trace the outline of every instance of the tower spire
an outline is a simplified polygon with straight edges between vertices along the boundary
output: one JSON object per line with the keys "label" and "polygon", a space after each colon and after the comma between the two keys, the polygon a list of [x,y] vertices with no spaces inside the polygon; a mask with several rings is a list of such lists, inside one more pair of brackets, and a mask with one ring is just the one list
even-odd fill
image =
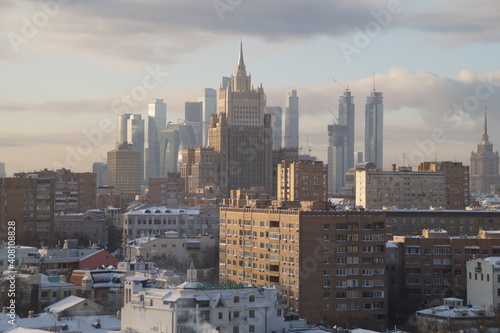
{"label": "tower spire", "polygon": [[240,41],[240,50],[238,63],[238,67],[239,71],[240,69],[244,69],[245,67],[244,63],[243,54],[242,41]]}
{"label": "tower spire", "polygon": [[488,142],[489,140],[489,138],[487,132],[487,108],[485,105],[485,110],[484,127],[484,133],[482,139],[483,142]]}

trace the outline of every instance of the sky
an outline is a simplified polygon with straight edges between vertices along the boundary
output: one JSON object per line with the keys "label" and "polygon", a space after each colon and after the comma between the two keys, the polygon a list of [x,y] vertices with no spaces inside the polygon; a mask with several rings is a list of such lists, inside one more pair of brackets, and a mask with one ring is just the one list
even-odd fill
{"label": "sky", "polygon": [[248,0],[2,0],[0,5],[0,162],[5,163],[8,177],[15,172],[68,167],[75,171],[91,171],[92,163],[106,161],[106,152],[113,149],[116,141],[117,115],[121,112],[146,113],[149,100],[163,98],[167,105],[167,120],[175,122],[184,118],[184,102],[197,100],[199,90],[206,87],[218,88],[222,77],[235,73],[240,44],[243,43],[245,63],[253,84],[263,86],[269,106],[284,106],[287,91],[295,89],[299,97],[300,129],[300,144],[320,160],[326,161],[328,140],[327,125],[334,123],[338,110],[338,98],[348,86],[356,103],[356,151],[364,151],[364,113],[366,98],[374,88],[384,95],[384,170],[393,165],[415,165],[423,161],[445,160],[460,161],[467,165],[484,131],[484,113],[488,109],[488,134],[496,149],[500,148],[500,134],[497,130],[500,119],[500,70],[497,65],[500,52],[500,3],[496,0],[419,0],[356,0],[352,1]]}

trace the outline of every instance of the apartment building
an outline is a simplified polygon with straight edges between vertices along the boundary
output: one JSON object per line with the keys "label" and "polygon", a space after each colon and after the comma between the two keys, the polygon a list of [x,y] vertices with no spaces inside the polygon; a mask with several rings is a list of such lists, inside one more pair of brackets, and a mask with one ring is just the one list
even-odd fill
{"label": "apartment building", "polygon": [[326,177],[323,166],[323,162],[319,161],[302,161],[292,162],[282,161],[277,167],[277,200],[288,201],[322,201],[326,200],[327,193],[326,182]]}
{"label": "apartment building", "polygon": [[149,178],[147,200],[150,205],[163,206],[174,208],[182,207],[186,204],[185,197],[185,179],[180,177],[179,173],[168,172],[165,178]]}
{"label": "apartment building", "polygon": [[242,283],[246,285],[267,286],[280,285],[287,305],[287,311],[298,312],[301,317],[311,322],[331,322],[345,326],[362,325],[380,329],[385,328],[387,303],[387,288],[385,268],[385,214],[381,212],[345,212],[327,211],[325,202],[322,210],[280,209],[276,207],[264,209],[220,207],[220,256],[219,273],[221,283]]}
{"label": "apartment building", "polygon": [[440,229],[424,230],[421,236],[394,236],[393,241],[398,247],[401,258],[400,262],[402,266],[398,271],[398,281],[394,286],[400,284],[404,286],[404,293],[400,299],[400,307],[406,307],[435,306],[442,305],[442,299],[446,297],[456,297],[464,299],[467,295],[466,267],[467,261],[476,258],[483,258],[500,255],[500,233],[496,231],[480,231],[478,236],[449,236],[446,230]]}
{"label": "apartment building", "polygon": [[500,255],[495,257],[479,258],[469,260],[466,265],[467,267],[467,299],[471,304],[488,308],[496,311],[500,310]]}

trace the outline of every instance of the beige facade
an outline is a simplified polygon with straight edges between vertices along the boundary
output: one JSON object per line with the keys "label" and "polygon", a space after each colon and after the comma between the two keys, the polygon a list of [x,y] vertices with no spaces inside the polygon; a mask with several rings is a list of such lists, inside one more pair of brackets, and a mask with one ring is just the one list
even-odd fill
{"label": "beige facade", "polygon": [[322,201],[326,200],[327,191],[326,186],[327,182],[324,170],[323,162],[319,161],[299,161],[290,163],[283,160],[278,166],[277,189],[277,200],[284,201]]}
{"label": "beige facade", "polygon": [[417,167],[415,171],[426,172],[444,172],[445,186],[445,201],[444,208],[451,210],[455,209],[462,210],[469,206],[470,201],[469,186],[469,167],[464,165],[460,162],[455,162],[446,161],[442,162],[423,162]]}
{"label": "beige facade", "polygon": [[85,213],[73,214],[67,214],[59,213],[54,216],[54,242],[62,244],[64,240],[72,238],[73,239],[78,239],[81,246],[89,246],[90,244],[94,244],[100,247],[105,247],[108,243],[108,225],[106,217],[103,211],[97,210],[90,210]]}
{"label": "beige facade", "polygon": [[265,113],[265,95],[262,87],[255,87],[251,85],[251,76],[246,74],[246,69],[243,59],[243,54],[241,49],[236,75],[232,76],[228,87],[219,89],[218,106],[218,113],[212,115],[209,131],[209,146],[214,148],[218,170],[218,183],[222,193],[228,196],[230,190],[255,186],[265,186],[267,193],[272,193],[272,154],[273,140],[270,114]]}
{"label": "beige facade", "polygon": [[356,206],[368,209],[383,209],[388,208],[411,209],[428,209],[431,207],[444,207],[446,194],[444,172],[412,172],[410,168],[400,168],[393,171],[382,171],[366,170],[356,171],[356,182],[355,186]]}
{"label": "beige facade", "polygon": [[122,191],[122,198],[125,204],[135,200],[135,197],[141,193],[140,189],[142,176],[141,175],[141,154],[139,151],[133,150],[132,145],[125,142],[123,143],[117,144],[116,149],[108,152],[107,156],[108,164],[108,171],[107,175],[108,185],[116,188]]}
{"label": "beige facade", "polygon": [[364,325],[362,327],[384,328],[387,305],[387,288],[385,268],[385,216],[383,212],[342,212],[315,210],[236,208],[222,207],[220,211],[220,256],[219,273],[221,282],[243,283],[247,285],[267,286],[280,285],[284,293],[288,311],[298,311],[300,316],[311,322],[328,322],[344,326]]}
{"label": "beige facade", "polygon": [[189,265],[190,262],[195,262],[201,265],[208,261],[212,261],[215,256],[216,238],[210,235],[190,236],[186,236],[180,235],[173,231],[167,232],[163,237],[146,237],[140,238],[130,241],[128,245],[124,248],[124,254],[128,259],[132,259],[140,257],[146,260],[151,260],[166,259]]}

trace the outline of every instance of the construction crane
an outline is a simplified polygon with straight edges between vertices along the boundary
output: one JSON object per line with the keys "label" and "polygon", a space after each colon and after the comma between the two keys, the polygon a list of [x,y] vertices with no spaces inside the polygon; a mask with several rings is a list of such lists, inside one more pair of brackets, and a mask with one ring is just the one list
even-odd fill
{"label": "construction crane", "polygon": [[345,90],[349,90],[349,85],[346,86],[348,87],[345,87],[341,84],[335,79],[331,79],[335,82],[341,87]]}
{"label": "construction crane", "polygon": [[308,135],[309,134],[306,134],[307,150],[307,155],[310,155],[310,153],[312,150],[309,144]]}

